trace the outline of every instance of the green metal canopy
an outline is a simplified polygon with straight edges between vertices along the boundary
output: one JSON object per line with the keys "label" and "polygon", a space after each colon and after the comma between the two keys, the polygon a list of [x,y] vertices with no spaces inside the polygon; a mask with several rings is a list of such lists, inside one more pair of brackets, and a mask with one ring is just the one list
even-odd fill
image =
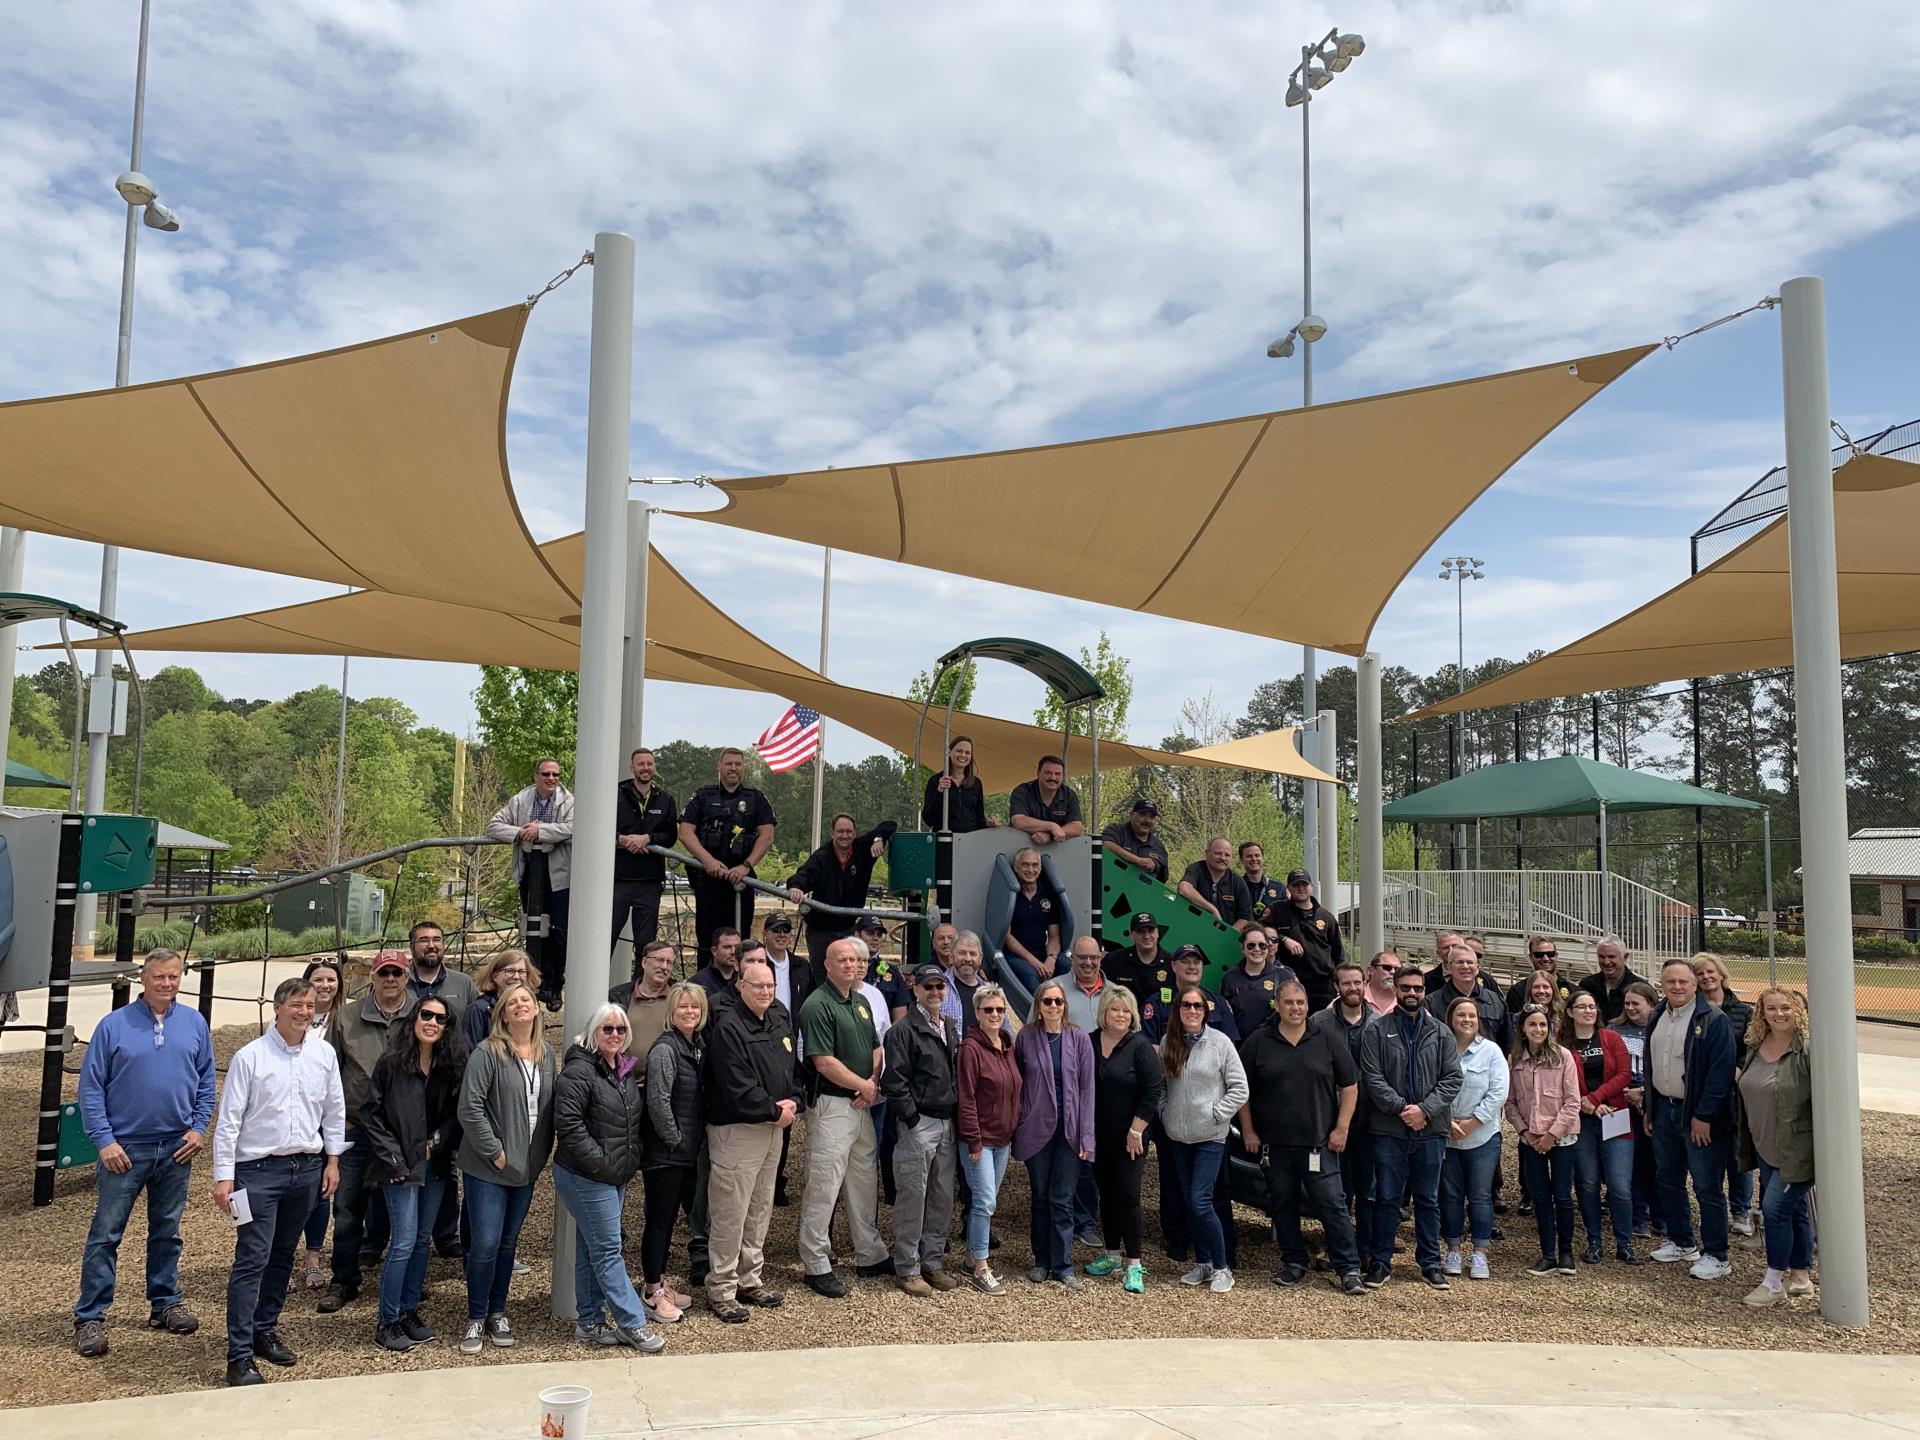
{"label": "green metal canopy", "polygon": [[5,785],[32,788],[47,788],[68,789],[69,781],[14,760],[7,760],[5,767]]}
{"label": "green metal canopy", "polygon": [[1578,756],[1565,756],[1536,761],[1492,765],[1419,791],[1384,807],[1387,821],[1460,823],[1482,819],[1575,815],[1687,808],[1720,808],[1765,811],[1764,804]]}
{"label": "green metal canopy", "polygon": [[989,637],[958,646],[939,659],[938,666],[943,669],[971,658],[989,658],[1012,664],[1043,680],[1068,707],[1105,698],[1102,686],[1082,665],[1060,651],[1034,641],[1012,637]]}

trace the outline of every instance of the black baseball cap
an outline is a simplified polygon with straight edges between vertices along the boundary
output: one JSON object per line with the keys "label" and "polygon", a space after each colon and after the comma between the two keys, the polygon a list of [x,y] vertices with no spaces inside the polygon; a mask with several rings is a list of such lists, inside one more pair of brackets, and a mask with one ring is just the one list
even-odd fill
{"label": "black baseball cap", "polygon": [[1296,868],[1289,872],[1286,882],[1289,886],[1301,883],[1313,884],[1311,875],[1306,869]]}
{"label": "black baseball cap", "polygon": [[946,983],[946,971],[937,964],[925,963],[915,969],[912,977],[914,984],[919,985],[933,982]]}
{"label": "black baseball cap", "polygon": [[1132,801],[1131,810],[1135,813],[1144,813],[1158,816],[1159,808],[1156,802],[1145,796],[1138,796]]}
{"label": "black baseball cap", "polygon": [[1200,959],[1204,962],[1207,958],[1206,952],[1199,945],[1190,943],[1181,945],[1174,951],[1172,959],[1176,961],[1191,957]]}
{"label": "black baseball cap", "polygon": [[855,932],[871,932],[884,933],[885,927],[878,917],[864,913],[855,923],[854,928]]}
{"label": "black baseball cap", "polygon": [[1134,916],[1129,927],[1131,931],[1136,932],[1147,929],[1161,929],[1159,923],[1151,913],[1146,911],[1138,911]]}
{"label": "black baseball cap", "polygon": [[791,933],[794,928],[793,922],[790,916],[784,913],[779,913],[769,917],[763,926],[763,933],[774,932]]}

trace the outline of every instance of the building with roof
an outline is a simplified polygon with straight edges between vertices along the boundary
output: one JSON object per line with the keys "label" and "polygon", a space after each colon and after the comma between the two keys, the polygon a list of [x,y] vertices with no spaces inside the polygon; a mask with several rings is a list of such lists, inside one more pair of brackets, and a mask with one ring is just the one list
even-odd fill
{"label": "building with roof", "polygon": [[[1920,939],[1920,827],[1865,828],[1854,833],[1848,841],[1848,868],[1855,895],[1856,928],[1878,928],[1912,942]],[[1862,904],[1870,890],[1878,890],[1877,909]]]}

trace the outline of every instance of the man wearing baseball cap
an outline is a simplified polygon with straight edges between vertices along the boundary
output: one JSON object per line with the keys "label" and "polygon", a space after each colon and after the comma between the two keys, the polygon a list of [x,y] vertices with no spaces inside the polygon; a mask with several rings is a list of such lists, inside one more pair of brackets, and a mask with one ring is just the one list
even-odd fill
{"label": "man wearing baseball cap", "polygon": [[370,991],[355,1002],[336,1005],[324,1039],[335,1050],[346,1109],[346,1152],[341,1156],[339,1184],[334,1196],[334,1235],[329,1286],[316,1305],[320,1313],[334,1313],[357,1297],[361,1280],[360,1256],[363,1246],[373,1253],[385,1248],[387,1217],[384,1201],[374,1202],[367,1174],[371,1148],[360,1125],[360,1108],[367,1094],[373,1070],[387,1047],[394,1026],[404,1024],[414,1003],[407,990],[410,958],[399,951],[383,950],[373,960]]}
{"label": "man wearing baseball cap", "polygon": [[1287,877],[1287,901],[1273,907],[1266,918],[1279,931],[1283,962],[1289,963],[1307,992],[1310,1010],[1317,1011],[1331,1004],[1337,992],[1335,968],[1346,960],[1338,919],[1315,899],[1311,875],[1304,869],[1293,869]]}
{"label": "man wearing baseball cap", "polygon": [[1100,838],[1106,854],[1147,873],[1164,885],[1169,875],[1169,858],[1164,844],[1154,833],[1159,813],[1158,804],[1144,796],[1138,796],[1132,803],[1129,815],[1104,829]]}
{"label": "man wearing baseball cap", "polygon": [[895,1285],[904,1292],[919,1298],[955,1289],[959,1282],[946,1274],[943,1265],[955,1194],[955,1118],[958,1108],[956,1027],[941,1015],[947,986],[943,968],[930,962],[916,967],[910,985],[915,1002],[889,1031],[884,1042],[883,1088],[896,1133],[894,1160],[897,1189],[892,1208]]}
{"label": "man wearing baseball cap", "polygon": [[1107,977],[1130,991],[1142,1008],[1170,982],[1172,957],[1160,944],[1161,927],[1152,912],[1142,910],[1134,913],[1129,926],[1130,944],[1110,950],[1104,958],[1102,969]]}

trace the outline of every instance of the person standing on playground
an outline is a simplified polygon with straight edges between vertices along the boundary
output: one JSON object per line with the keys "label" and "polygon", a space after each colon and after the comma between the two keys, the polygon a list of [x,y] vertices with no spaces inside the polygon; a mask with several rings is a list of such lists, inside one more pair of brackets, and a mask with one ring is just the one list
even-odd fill
{"label": "person standing on playground", "polygon": [[807,1166],[798,1237],[803,1281],[819,1296],[838,1299],[847,1291],[831,1266],[830,1229],[836,1201],[844,1189],[847,1217],[859,1277],[893,1275],[888,1249],[876,1225],[878,1202],[877,1140],[869,1111],[880,1101],[881,1046],[871,1003],[859,984],[866,965],[865,943],[850,937],[833,942],[826,953],[827,983],[810,993],[799,1015],[801,1039],[816,1073],[819,1094],[809,1121],[806,1151]]}
{"label": "person standing on playground", "polygon": [[[1659,1208],[1669,1237],[1650,1257],[1660,1263],[1692,1262],[1689,1274],[1705,1281],[1729,1276],[1727,1176],[1735,1126],[1734,1085],[1739,1042],[1727,1017],[1698,993],[1696,977],[1689,961],[1673,958],[1660,971],[1664,998],[1653,1012],[1646,1041],[1650,1130],[1652,1134]],[[1699,1245],[1695,1239],[1687,1193],[1689,1179],[1700,1210]]]}
{"label": "person standing on playground", "polygon": [[1287,899],[1266,917],[1279,930],[1282,953],[1275,958],[1291,965],[1308,994],[1310,1010],[1324,1009],[1336,996],[1335,970],[1345,957],[1339,920],[1316,899],[1312,879],[1305,869],[1294,869],[1287,875]]}
{"label": "person standing on playground", "polygon": [[[437,999],[447,1006],[450,1016],[445,1039],[461,1040],[463,1059],[468,1048],[462,1038],[465,1011],[478,1001],[478,989],[470,976],[445,964],[445,938],[441,926],[429,919],[414,923],[408,935],[412,962],[406,989],[416,1005],[427,997]],[[428,1218],[434,1248],[443,1259],[460,1260],[465,1253],[460,1224],[462,1212],[457,1173],[450,1173],[440,1190],[437,1213]]]}
{"label": "person standing on playground", "polygon": [[561,782],[560,762],[547,756],[536,762],[533,783],[510,798],[490,819],[485,832],[490,839],[513,842],[512,874],[520,893],[522,910],[528,921],[525,947],[543,978],[544,987],[537,997],[547,1009],[559,1008],[564,989],[574,798]]}
{"label": "person standing on playground", "polygon": [[716,783],[696,789],[681,814],[678,829],[681,847],[697,864],[687,870],[694,897],[697,953],[706,954],[714,931],[727,924],[743,934],[751,932],[755,902],[752,890],[740,886],[773,843],[776,821],[772,807],[763,792],[743,784],[745,757],[742,750],[731,746],[721,750],[716,763]]}
{"label": "person standing on playground", "polygon": [[650,750],[638,747],[630,755],[631,778],[619,786],[616,807],[616,852],[614,861],[612,942],[616,945],[631,918],[633,953],[638,957],[657,936],[660,904],[665,878],[665,861],[659,852],[674,847],[678,837],[678,804],[671,793],[655,783],[656,758]]}
{"label": "person standing on playground", "polygon": [[1364,1276],[1365,1288],[1377,1289],[1389,1282],[1401,1197],[1411,1187],[1416,1226],[1416,1263],[1429,1286],[1449,1290],[1440,1243],[1439,1194],[1453,1102],[1463,1083],[1455,1037],[1424,1009],[1425,979],[1417,967],[1405,966],[1395,975],[1396,1011],[1373,1022],[1361,1035],[1361,1081],[1370,1102],[1375,1164],[1374,1223]]}
{"label": "person standing on playground", "polygon": [[1103,830],[1100,837],[1105,853],[1144,872],[1164,885],[1169,877],[1169,856],[1164,844],[1155,834],[1159,812],[1157,804],[1144,795],[1133,799],[1128,816]]}
{"label": "person standing on playground", "polygon": [[140,971],[141,996],[103,1018],[88,1045],[80,1074],[79,1100],[84,1130],[97,1149],[96,1207],[83,1252],[80,1295],[73,1312],[75,1353],[91,1359],[108,1353],[106,1315],[114,1298],[118,1248],[133,1206],[142,1190],[147,1194],[146,1287],[150,1327],[180,1336],[194,1333],[200,1322],[185,1304],[180,1288],[181,1227],[193,1160],[202,1150],[215,1099],[214,1058],[207,1024],[198,1013],[175,1003],[185,966],[178,953],[158,947],[147,954]]}
{"label": "person standing on playground", "polygon": [[1030,844],[1041,847],[1085,834],[1080,800],[1076,792],[1066,785],[1064,760],[1058,755],[1043,755],[1038,762],[1035,778],[1014,787],[1009,800],[1009,824],[1028,836]]}
{"label": "person standing on playground", "polygon": [[[786,882],[789,898],[798,906],[810,899],[844,910],[857,911],[864,907],[875,867],[898,825],[890,819],[861,835],[851,814],[840,813],[831,817],[829,841],[813,851]],[[807,907],[803,912],[808,959],[814,968],[816,982],[824,979],[823,967],[827,948],[833,941],[853,933],[855,918],[842,914],[829,914]]]}

